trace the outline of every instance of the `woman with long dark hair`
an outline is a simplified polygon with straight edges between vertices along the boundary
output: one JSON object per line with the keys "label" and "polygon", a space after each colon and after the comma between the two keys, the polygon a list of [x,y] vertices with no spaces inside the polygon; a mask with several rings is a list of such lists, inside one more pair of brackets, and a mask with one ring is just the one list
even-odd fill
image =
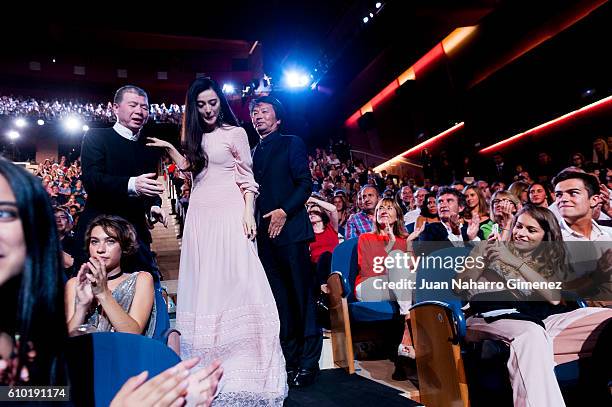
{"label": "woman with long dark hair", "polygon": [[216,82],[209,78],[199,78],[192,83],[187,93],[183,131],[184,156],[170,143],[152,138],[148,145],[165,148],[181,170],[191,172],[194,180],[183,235],[177,296],[177,327],[181,332],[181,357],[201,356],[203,365],[217,358],[223,361],[224,375],[215,405],[282,405],[287,392],[285,364],[279,338],[280,322],[275,300],[253,242],[256,231],[254,215],[254,200],[258,192],[258,186],[254,179],[247,133],[240,127],[222,91]]}
{"label": "woman with long dark hair", "polygon": [[434,193],[428,193],[423,201],[423,203],[420,207],[420,214],[417,218],[415,224],[415,229],[421,228],[424,224],[429,223],[434,223],[440,221],[437,213],[436,194]]}
{"label": "woman with long dark hair", "polygon": [[[515,405],[552,406],[565,406],[554,372],[555,365],[580,359],[592,355],[603,328],[612,321],[612,309],[586,307],[569,311],[560,301],[560,291],[549,283],[564,281],[567,277],[568,265],[561,230],[553,213],[546,208],[527,205],[517,213],[512,223],[510,240],[506,246],[492,240],[484,251],[487,267],[480,268],[475,267],[456,276],[461,281],[499,282],[508,289],[476,293],[470,290],[470,311],[474,315],[467,320],[467,341],[497,339],[507,343],[510,348],[510,359],[507,364],[512,387]],[[606,391],[606,377],[595,377],[603,382],[600,391]]]}
{"label": "woman with long dark hair", "polygon": [[10,360],[6,357],[16,350],[17,354],[11,369],[0,370],[0,384],[17,384],[25,382],[34,385],[66,384],[66,373],[61,352],[67,333],[64,318],[62,260],[60,254],[59,239],[52,208],[47,194],[38,179],[6,160],[0,158],[0,298],[2,311],[0,315],[1,359],[5,361]]}
{"label": "woman with long dark hair", "polygon": [[[67,331],[64,315],[64,304],[63,274],[58,235],[50,202],[40,180],[7,160],[0,158],[0,307],[0,385],[26,385],[31,386],[70,385],[70,370],[65,358]],[[222,371],[219,367],[219,362],[214,362],[205,369],[189,374],[189,370],[195,366],[199,359],[195,358],[180,363],[147,381],[147,372],[142,373],[128,380],[117,394],[110,406],[149,405],[167,406],[182,405],[188,395],[198,405],[210,405]],[[82,404],[83,400],[73,400],[74,404]]]}

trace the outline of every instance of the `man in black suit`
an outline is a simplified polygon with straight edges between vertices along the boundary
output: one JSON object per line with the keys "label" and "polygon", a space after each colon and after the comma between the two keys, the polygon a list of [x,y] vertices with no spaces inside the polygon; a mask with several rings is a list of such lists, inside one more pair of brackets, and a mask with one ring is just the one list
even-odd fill
{"label": "man in black suit", "polygon": [[451,187],[443,187],[439,189],[436,200],[440,222],[428,223],[419,237],[419,241],[447,241],[451,242],[470,241],[477,241],[485,239],[479,228],[479,220],[475,217],[469,222],[465,222],[461,225],[461,219],[460,215],[465,207],[465,198],[462,193]]}
{"label": "man in black suit", "polygon": [[497,181],[501,181],[507,184],[512,182],[514,174],[513,169],[511,165],[505,162],[504,157],[499,153],[494,153],[492,159],[493,157],[493,162],[489,172],[491,178],[490,181],[492,182]]}
{"label": "man in black suit", "polygon": [[278,100],[268,95],[251,101],[250,108],[252,123],[262,139],[253,152],[253,168],[255,179],[259,186],[259,195],[256,200],[257,240],[259,255],[265,270],[277,304],[280,320],[280,338],[285,358],[290,386],[303,387],[313,382],[317,372],[322,346],[321,329],[317,327],[314,294],[315,279],[310,267],[308,242],[314,239],[314,233],[304,205],[312,192],[312,177],[309,170],[305,145],[299,137],[280,134],[279,129],[283,115],[283,108]]}
{"label": "man in black suit", "polygon": [[[160,221],[167,225],[167,218],[161,207],[161,195],[164,186],[155,179],[161,153],[160,149],[146,146],[146,137],[140,137],[140,133],[149,116],[148,96],[144,90],[132,85],[120,88],[115,94],[113,110],[118,120],[112,128],[90,129],[84,138],[81,151],[82,175],[83,184],[88,193],[88,197],[84,211],[80,216],[76,236],[77,242],[83,242],[88,224],[98,215],[105,214],[121,216],[133,224],[136,230],[139,250],[132,266],[153,273],[157,278],[158,268],[150,249],[151,235],[147,223],[154,223]],[[78,261],[79,265],[88,259],[88,254],[81,251]],[[78,246],[83,247],[84,242]]]}

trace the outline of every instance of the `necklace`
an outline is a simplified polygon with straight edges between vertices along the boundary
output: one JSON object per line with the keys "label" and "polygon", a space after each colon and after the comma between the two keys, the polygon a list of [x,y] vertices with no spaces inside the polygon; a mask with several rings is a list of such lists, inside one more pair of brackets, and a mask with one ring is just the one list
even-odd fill
{"label": "necklace", "polygon": [[119,278],[122,274],[123,276],[123,271],[120,271],[120,272],[114,275],[110,276],[107,275],[107,281],[113,280]]}

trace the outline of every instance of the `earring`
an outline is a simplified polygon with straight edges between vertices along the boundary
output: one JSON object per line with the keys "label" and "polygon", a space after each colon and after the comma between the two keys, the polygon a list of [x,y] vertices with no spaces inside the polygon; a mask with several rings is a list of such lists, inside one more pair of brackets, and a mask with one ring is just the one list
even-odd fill
{"label": "earring", "polygon": [[222,125],[224,122],[224,117],[223,112],[221,109],[220,112],[219,112],[217,121],[219,125]]}

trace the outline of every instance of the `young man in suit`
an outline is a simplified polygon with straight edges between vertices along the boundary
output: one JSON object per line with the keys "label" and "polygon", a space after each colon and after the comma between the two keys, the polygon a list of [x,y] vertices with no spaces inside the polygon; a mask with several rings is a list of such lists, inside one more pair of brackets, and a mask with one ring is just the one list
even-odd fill
{"label": "young man in suit", "polygon": [[[167,226],[167,218],[161,207],[162,184],[156,181],[156,172],[162,150],[146,146],[146,138],[141,136],[141,130],[146,123],[149,115],[148,97],[145,91],[135,86],[128,85],[117,90],[112,108],[118,120],[112,128],[90,129],[84,138],[81,151],[82,175],[83,184],[88,193],[85,209],[80,217],[76,235],[77,242],[84,242],[84,236],[88,225],[97,215],[105,214],[121,216],[134,225],[137,235],[139,249],[133,266],[157,276],[158,268],[150,249],[151,237],[146,218],[153,222],[160,221]],[[79,265],[87,260],[87,254],[82,250],[78,259]]]}
{"label": "young man in suit", "polygon": [[283,108],[278,100],[268,95],[251,101],[250,109],[252,122],[261,139],[253,154],[253,169],[255,180],[259,185],[259,194],[256,201],[257,237],[258,251],[276,301],[281,322],[280,337],[287,368],[289,385],[296,387],[307,386],[313,382],[318,371],[318,364],[322,347],[322,332],[315,322],[316,311],[314,289],[316,282],[310,268],[308,242],[315,238],[305,205],[312,191],[312,177],[309,170],[305,145],[299,137],[280,134],[279,127],[283,118]]}

